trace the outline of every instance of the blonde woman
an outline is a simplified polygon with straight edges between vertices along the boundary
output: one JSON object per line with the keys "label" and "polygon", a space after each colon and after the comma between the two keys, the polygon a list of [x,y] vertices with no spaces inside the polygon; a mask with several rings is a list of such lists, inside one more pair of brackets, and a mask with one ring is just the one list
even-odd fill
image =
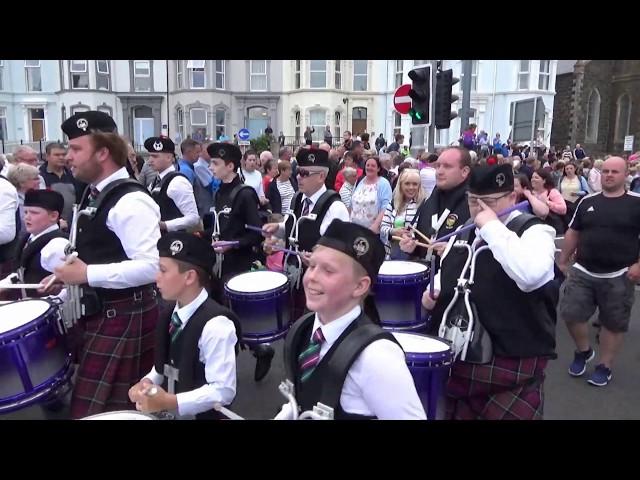
{"label": "blonde woman", "polygon": [[391,259],[395,260],[408,258],[408,255],[400,250],[398,241],[392,239],[393,236],[401,237],[408,227],[416,222],[415,214],[418,208],[426,196],[425,192],[422,185],[418,169],[406,168],[401,172],[394,192],[392,201],[385,210],[380,230],[380,237],[385,246],[387,260]]}

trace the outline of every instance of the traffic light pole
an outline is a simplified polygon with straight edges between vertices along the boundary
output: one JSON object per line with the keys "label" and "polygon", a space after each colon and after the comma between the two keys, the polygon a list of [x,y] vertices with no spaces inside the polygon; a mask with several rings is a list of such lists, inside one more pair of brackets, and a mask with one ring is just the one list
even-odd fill
{"label": "traffic light pole", "polygon": [[462,78],[461,82],[462,92],[462,107],[460,112],[461,124],[461,134],[466,131],[469,125],[471,92],[472,70],[472,60],[462,60]]}
{"label": "traffic light pole", "polygon": [[430,123],[427,131],[428,136],[427,150],[430,154],[435,152],[434,146],[435,142],[435,101],[437,70],[437,60],[430,60],[432,76],[431,74],[431,86],[430,90],[431,94],[430,107],[430,115],[429,113]]}

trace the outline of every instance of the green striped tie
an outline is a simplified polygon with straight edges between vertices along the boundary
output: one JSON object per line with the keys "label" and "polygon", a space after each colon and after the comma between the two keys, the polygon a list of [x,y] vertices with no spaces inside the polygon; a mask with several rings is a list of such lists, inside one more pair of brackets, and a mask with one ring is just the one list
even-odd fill
{"label": "green striped tie", "polygon": [[298,363],[301,382],[305,382],[310,376],[319,362],[321,346],[325,340],[320,327],[314,333],[308,347],[298,356]]}
{"label": "green striped tie", "polygon": [[170,324],[169,329],[169,333],[171,337],[172,344],[177,338],[181,331],[182,323],[176,311],[172,315]]}

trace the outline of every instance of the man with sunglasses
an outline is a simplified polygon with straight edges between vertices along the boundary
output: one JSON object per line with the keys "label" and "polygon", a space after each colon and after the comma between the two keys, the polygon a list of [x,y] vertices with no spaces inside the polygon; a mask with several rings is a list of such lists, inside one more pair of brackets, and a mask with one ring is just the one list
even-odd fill
{"label": "man with sunglasses", "polygon": [[[327,189],[325,183],[329,170],[330,165],[327,152],[319,149],[301,149],[296,156],[298,166],[297,177],[299,192],[292,198],[291,209],[298,220],[298,242],[303,268],[302,275],[306,269],[311,252],[320,238],[334,219],[339,219],[349,223],[349,214],[338,193]],[[276,235],[281,238],[289,239],[294,232],[294,221],[291,216],[286,222],[266,224],[263,228],[266,236]],[[300,282],[300,288],[294,291],[294,307],[293,318],[299,318],[304,312],[306,302],[303,288]],[[292,264],[297,264],[297,259],[291,255],[288,260]]]}
{"label": "man with sunglasses", "polygon": [[[542,419],[544,371],[549,358],[555,358],[555,304],[553,297],[555,230],[534,216],[515,211],[501,219],[495,214],[516,204],[513,170],[509,164],[491,166],[479,166],[472,169],[467,197],[471,220],[477,228],[454,237],[455,241],[466,241],[477,249],[485,244],[490,248],[477,254],[470,299],[477,313],[474,317],[485,329],[491,341],[493,353],[488,363],[478,364],[458,360],[454,363],[447,386],[447,419]],[[432,319],[436,326],[440,324],[445,310],[451,302],[468,253],[466,249],[453,247],[453,240],[445,250],[441,262],[441,269],[436,276],[433,297],[428,289],[423,296],[423,306],[432,312]]]}

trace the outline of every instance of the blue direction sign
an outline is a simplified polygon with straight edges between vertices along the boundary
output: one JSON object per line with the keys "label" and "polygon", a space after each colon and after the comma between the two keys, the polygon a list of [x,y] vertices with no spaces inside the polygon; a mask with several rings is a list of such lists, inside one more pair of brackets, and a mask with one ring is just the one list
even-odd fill
{"label": "blue direction sign", "polygon": [[250,133],[248,129],[244,128],[239,130],[238,135],[239,140],[245,141],[249,139]]}

